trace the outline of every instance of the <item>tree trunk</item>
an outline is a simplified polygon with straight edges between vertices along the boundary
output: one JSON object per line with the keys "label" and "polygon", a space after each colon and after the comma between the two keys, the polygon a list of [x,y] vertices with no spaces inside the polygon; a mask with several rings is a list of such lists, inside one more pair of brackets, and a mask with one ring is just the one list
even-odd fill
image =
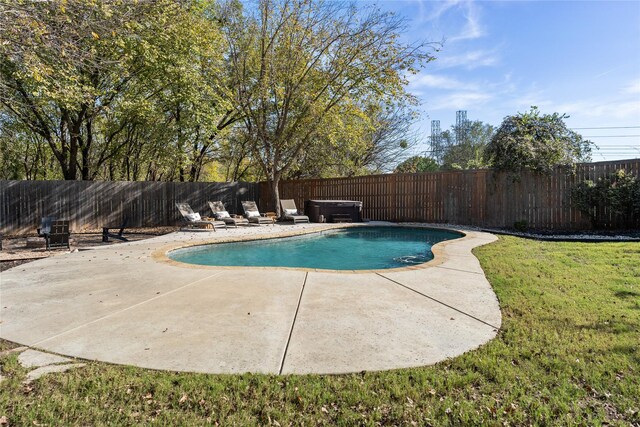
{"label": "tree trunk", "polygon": [[82,180],[93,180],[93,174],[90,165],[90,157],[92,141],[92,119],[87,119],[85,123],[86,131],[85,142],[81,149],[82,158],[81,177]]}
{"label": "tree trunk", "polygon": [[65,180],[77,180],[77,163],[79,146],[80,130],[80,124],[76,122],[71,121],[69,128],[69,148],[67,162],[67,170],[65,176]]}
{"label": "tree trunk", "polygon": [[271,200],[274,205],[273,211],[276,212],[278,219],[281,215],[280,208],[280,198],[278,185],[280,180],[279,174],[275,174],[274,178],[267,180],[270,186],[271,192]]}

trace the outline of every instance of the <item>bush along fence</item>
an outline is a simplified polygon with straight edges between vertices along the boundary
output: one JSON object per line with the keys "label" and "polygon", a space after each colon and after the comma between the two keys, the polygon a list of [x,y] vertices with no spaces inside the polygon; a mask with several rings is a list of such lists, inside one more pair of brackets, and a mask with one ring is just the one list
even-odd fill
{"label": "bush along fence", "polygon": [[[372,220],[415,222],[446,223],[487,227],[531,229],[566,230],[590,229],[593,225],[607,229],[624,229],[640,227],[640,212],[620,214],[606,201],[590,208],[591,213],[579,208],[572,194],[575,188],[587,181],[596,183],[622,170],[636,177],[640,177],[640,159],[632,160],[578,164],[575,173],[558,168],[551,175],[541,175],[528,171],[515,178],[503,173],[498,174],[490,170],[461,171],[365,176],[349,178],[315,179],[281,182],[279,190],[282,199],[294,199],[298,207],[303,206],[303,201],[309,199],[331,199],[358,200],[363,202],[363,216]],[[273,209],[267,184],[261,183],[261,209]]]}
{"label": "bush along fence", "polygon": [[[549,176],[526,172],[515,180],[507,174],[497,174],[489,170],[377,175],[348,178],[316,179],[282,182],[279,190],[282,199],[294,199],[298,207],[302,209],[305,200],[314,199],[358,200],[363,202],[363,216],[372,220],[443,223],[489,227],[561,230],[577,230],[595,227],[607,229],[640,228],[640,201],[634,185],[640,182],[640,159],[622,161],[579,164],[574,174],[560,168]],[[241,200],[257,200],[262,211],[274,210],[267,183],[98,182],[94,181],[0,181],[0,233],[33,233],[44,215],[70,220],[73,231],[120,224],[125,216],[129,218],[129,227],[176,225],[181,218],[174,203],[187,201],[196,212],[210,215],[207,201],[222,200],[230,213],[242,213]],[[626,178],[619,178],[621,169]],[[621,186],[630,191],[620,191]]]}
{"label": "bush along fence", "polygon": [[259,183],[191,183],[169,182],[109,182],[87,181],[0,181],[0,233],[34,233],[43,216],[55,216],[60,219],[70,219],[71,229],[76,232],[87,229],[120,224],[126,216],[130,227],[175,225],[179,223],[180,214],[174,205],[179,202],[188,202],[196,212],[200,212],[204,216],[212,216],[207,201],[222,200],[230,213],[242,213],[240,200],[258,200]]}

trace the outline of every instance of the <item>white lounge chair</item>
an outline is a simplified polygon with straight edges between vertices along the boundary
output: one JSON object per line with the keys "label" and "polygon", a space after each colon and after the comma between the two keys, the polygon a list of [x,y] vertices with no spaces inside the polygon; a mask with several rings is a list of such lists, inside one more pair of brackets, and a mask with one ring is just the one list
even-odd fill
{"label": "white lounge chair", "polygon": [[216,227],[221,227],[226,228],[227,226],[223,221],[209,220],[205,218],[201,218],[200,214],[194,212],[188,203],[176,203],[176,206],[182,215],[183,225],[182,229],[188,228],[189,229],[200,229],[211,230],[216,231]]}
{"label": "white lounge chair", "polygon": [[228,225],[233,225],[235,228],[239,225],[249,225],[249,220],[243,217],[240,217],[236,215],[233,216],[229,214],[224,205],[221,201],[217,201],[213,202],[209,201],[208,203],[213,214],[215,219],[223,222]]}
{"label": "white lounge chair", "polygon": [[299,223],[310,223],[309,217],[300,213],[297,208],[293,199],[285,199],[280,201],[282,212],[282,217],[286,220],[293,221],[294,224]]}
{"label": "white lounge chair", "polygon": [[268,217],[260,213],[255,202],[253,201],[243,201],[242,204],[245,216],[250,223],[261,225],[264,224],[274,224],[274,220],[272,217]]}

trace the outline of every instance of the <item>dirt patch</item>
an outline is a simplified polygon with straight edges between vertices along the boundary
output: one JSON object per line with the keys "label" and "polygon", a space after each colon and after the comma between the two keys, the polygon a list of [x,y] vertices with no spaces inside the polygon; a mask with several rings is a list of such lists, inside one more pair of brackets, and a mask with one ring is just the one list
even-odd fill
{"label": "dirt patch", "polygon": [[[0,271],[4,271],[9,269],[34,260],[59,255],[80,249],[91,247],[107,245],[115,245],[123,243],[122,241],[110,238],[108,242],[102,242],[102,229],[98,230],[87,230],[80,233],[71,233],[71,239],[70,250],[66,248],[59,248],[48,250],[44,247],[44,238],[38,238],[37,234],[22,235],[16,236],[3,236],[2,241],[2,250],[0,250]],[[156,227],[152,228],[136,228],[126,229],[124,235],[129,241],[135,241],[142,240],[169,233],[177,230],[177,227]],[[42,248],[27,248],[27,238],[42,241]]]}
{"label": "dirt patch", "polygon": [[4,261],[0,261],[0,272],[10,269],[29,262],[33,261],[33,259],[28,259],[30,260],[18,260]]}

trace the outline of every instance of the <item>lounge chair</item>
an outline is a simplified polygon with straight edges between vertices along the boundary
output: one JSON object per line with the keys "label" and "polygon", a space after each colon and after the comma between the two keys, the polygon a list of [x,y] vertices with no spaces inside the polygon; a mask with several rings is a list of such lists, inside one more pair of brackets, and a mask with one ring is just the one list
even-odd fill
{"label": "lounge chair", "polygon": [[56,220],[55,217],[42,217],[41,227],[37,229],[38,235],[45,238],[46,248],[48,250],[54,247],[65,247],[70,250],[70,238],[69,221],[65,220]]}
{"label": "lounge chair", "polygon": [[249,222],[255,224],[261,225],[262,224],[274,224],[274,220],[272,217],[264,216],[260,213],[255,202],[253,201],[243,201],[242,204],[245,215]]}
{"label": "lounge chair", "polygon": [[216,220],[220,220],[228,225],[232,225],[237,228],[238,225],[249,225],[249,221],[245,218],[240,216],[234,215],[230,215],[221,201],[217,201],[213,202],[209,201],[208,203],[213,214]]}
{"label": "lounge chair", "polygon": [[285,199],[279,201],[282,209],[282,216],[284,220],[293,221],[294,224],[299,223],[309,223],[309,217],[300,213],[297,208],[293,199]]}
{"label": "lounge chair", "polygon": [[176,203],[176,206],[182,215],[183,225],[182,229],[188,228],[189,229],[193,229],[195,228],[200,229],[211,230],[216,231],[216,227],[221,227],[226,228],[226,224],[222,221],[210,220],[206,218],[201,218],[199,213],[195,213],[192,209],[188,203]]}

